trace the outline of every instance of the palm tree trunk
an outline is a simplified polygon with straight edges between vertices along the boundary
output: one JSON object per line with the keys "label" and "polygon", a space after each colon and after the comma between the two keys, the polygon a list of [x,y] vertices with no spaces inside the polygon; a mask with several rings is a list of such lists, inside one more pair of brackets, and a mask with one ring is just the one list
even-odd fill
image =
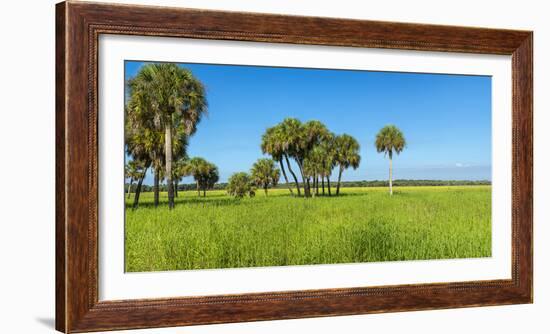
{"label": "palm tree trunk", "polygon": [[316,173],[315,180],[315,185],[316,191],[316,195],[319,195],[319,177]]}
{"label": "palm tree trunk", "polygon": [[393,194],[392,189],[392,155],[390,151],[389,158],[389,190],[391,196]]}
{"label": "palm tree trunk", "polygon": [[267,185],[265,186],[264,187],[265,196],[268,196],[268,189]]}
{"label": "palm tree trunk", "polygon": [[310,197],[309,186],[309,178],[306,179],[305,175],[304,174],[302,164],[300,160],[298,159],[296,159],[296,161],[300,170],[300,174],[301,173],[304,190],[304,196],[306,197]]}
{"label": "palm tree trunk", "polygon": [[154,173],[154,183],[153,187],[154,193],[154,205],[156,208],[159,204],[159,176],[160,172],[158,168],[159,167],[156,167]]}
{"label": "palm tree trunk", "polygon": [[341,178],[343,170],[342,166],[340,166],[339,171],[338,181],[337,185],[336,194],[338,197],[339,193],[341,181]]}
{"label": "palm tree trunk", "polygon": [[328,195],[331,196],[331,189],[330,182],[330,178],[327,174],[327,181]]}
{"label": "palm tree trunk", "polygon": [[206,187],[204,187],[203,190],[203,197],[206,197]]}
{"label": "palm tree trunk", "polygon": [[129,199],[131,194],[131,189],[133,181],[133,180],[131,177],[130,182],[128,188],[127,194],[127,198]]}
{"label": "palm tree trunk", "polygon": [[285,158],[287,165],[288,168],[294,179],[297,189],[298,196],[302,195],[301,194],[299,183],[295,173],[293,171],[290,165],[290,163],[287,155],[285,153]]}
{"label": "palm tree trunk", "polygon": [[293,194],[294,196],[292,188],[288,180],[286,172],[281,158],[279,161],[280,167],[284,177],[286,183],[289,190],[292,196]]}
{"label": "palm tree trunk", "polygon": [[178,182],[179,184],[178,180],[174,180],[174,193],[175,197],[178,197]]}
{"label": "palm tree trunk", "polygon": [[140,195],[143,182],[150,164],[151,163],[146,163],[144,170],[142,175],[138,181],[135,192],[134,202],[133,204],[133,208],[136,209],[138,208]]}
{"label": "palm tree trunk", "polygon": [[196,184],[198,197],[200,197],[200,186],[198,181],[197,179]]}
{"label": "palm tree trunk", "polygon": [[174,209],[174,191],[172,179],[172,127],[171,123],[165,126],[165,146],[166,168],[166,172],[169,209]]}
{"label": "palm tree trunk", "polygon": [[134,200],[133,204],[133,208],[136,209],[138,207],[142,184],[146,173],[144,172],[142,177],[139,179],[136,187]]}
{"label": "palm tree trunk", "polygon": [[322,190],[322,194],[324,197],[325,193],[325,189],[324,176],[321,176]]}

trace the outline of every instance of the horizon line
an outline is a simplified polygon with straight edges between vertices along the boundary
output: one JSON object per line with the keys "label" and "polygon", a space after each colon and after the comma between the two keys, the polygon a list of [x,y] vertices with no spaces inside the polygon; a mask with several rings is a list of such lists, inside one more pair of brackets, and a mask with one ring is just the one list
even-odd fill
{"label": "horizon line", "polygon": [[[393,179],[391,183],[406,181],[429,182],[471,182],[488,183],[492,184],[492,180],[486,179]],[[377,179],[375,180],[353,180],[347,181],[343,180],[339,183],[352,182],[359,183],[364,182],[368,183],[379,182],[385,182],[389,183],[389,180],[385,179],[383,180]],[[295,182],[282,182],[277,184],[277,186],[290,184],[294,186]],[[196,185],[196,182],[192,182],[190,183],[178,183],[178,185]],[[225,184],[229,181],[224,181],[222,182],[217,182],[216,185]],[[159,182],[159,185],[166,185],[166,182]],[[338,184],[337,180],[331,181],[331,185],[333,183]],[[301,185],[305,183],[302,181],[297,182]],[[154,185],[144,183],[143,185],[152,186]],[[126,181],[127,179],[125,178],[125,185],[129,184]]]}

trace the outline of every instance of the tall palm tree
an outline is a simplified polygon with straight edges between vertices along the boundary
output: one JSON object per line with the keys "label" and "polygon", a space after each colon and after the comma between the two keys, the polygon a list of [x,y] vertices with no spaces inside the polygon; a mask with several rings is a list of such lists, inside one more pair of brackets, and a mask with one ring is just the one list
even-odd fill
{"label": "tall palm tree", "polygon": [[[275,126],[268,128],[262,136],[262,140],[261,145],[262,153],[271,155],[272,158],[279,163],[280,168],[286,183],[291,195],[294,195],[292,188],[287,176],[285,168],[283,162],[283,158],[286,158],[288,164],[288,157],[283,149],[282,138],[282,133],[280,124]],[[297,189],[298,195],[300,195],[300,189],[296,177],[294,176]]]}
{"label": "tall palm tree", "polygon": [[138,207],[143,182],[147,172],[152,163],[151,156],[146,144],[148,143],[147,138],[142,136],[143,133],[135,130],[131,122],[130,123],[126,117],[125,134],[125,139],[126,153],[135,161],[140,161],[142,166],[142,172],[137,179],[137,184],[135,188],[135,193],[132,207],[135,209]]}
{"label": "tall palm tree", "polygon": [[330,178],[332,171],[336,165],[335,158],[336,155],[334,138],[336,137],[332,134],[330,134],[324,138],[319,145],[322,157],[323,157],[320,172],[322,183],[322,192],[325,196],[325,187],[324,182],[326,178],[327,183],[328,193],[330,197],[331,193]]}
{"label": "tall palm tree", "polygon": [[253,165],[251,169],[251,176],[254,183],[258,186],[263,188],[266,196],[268,195],[268,187],[275,187],[278,183],[280,177],[279,170],[272,159],[263,158],[256,161]]}
{"label": "tall palm tree", "polygon": [[[127,154],[134,160],[143,162],[144,167],[153,169],[154,181],[153,192],[154,190],[154,205],[159,206],[159,186],[161,175],[165,174],[164,168],[165,164],[165,134],[161,126],[158,115],[154,114],[154,107],[147,84],[138,78],[134,78],[129,81],[130,94],[129,100],[125,109],[125,144]],[[182,127],[177,127],[175,136],[172,136],[172,146],[175,158],[177,159],[181,156],[185,156],[188,143],[187,135]],[[134,208],[137,208],[144,176],[139,179],[134,200]]]}
{"label": "tall palm tree", "polygon": [[360,146],[356,139],[351,136],[346,134],[341,134],[343,135],[336,136],[334,140],[335,148],[336,152],[335,157],[335,161],[339,167],[338,181],[337,186],[336,193],[337,197],[339,194],[341,182],[341,177],[344,170],[350,167],[354,169],[358,169],[360,162],[360,157],[359,152]]}
{"label": "tall palm tree", "polygon": [[148,169],[152,166],[159,166],[162,153],[162,137],[154,118],[150,102],[149,95],[143,90],[140,81],[130,80],[128,84],[130,91],[130,97],[125,110],[125,141],[126,153],[134,160],[143,162],[144,169],[142,174],[137,183],[133,206],[134,209],[138,207],[142,184]]}
{"label": "tall palm tree", "polygon": [[[196,79],[191,72],[172,63],[146,64],[138,73],[134,81],[138,83],[137,85],[150,102],[149,105],[153,112],[155,121],[164,129],[164,157],[165,173],[167,180],[169,208],[174,208],[174,186],[172,178],[173,141],[174,129],[181,128],[188,137],[195,132],[197,124],[206,112],[207,106],[204,87],[201,82]],[[157,181],[159,172],[155,171]]]}
{"label": "tall palm tree", "polygon": [[393,194],[392,189],[392,159],[394,151],[397,155],[402,152],[406,145],[406,141],[402,132],[400,129],[393,125],[387,125],[380,130],[376,137],[375,141],[375,145],[378,153],[382,152],[389,157],[389,191],[391,196]]}
{"label": "tall palm tree", "polygon": [[300,171],[304,188],[304,197],[311,197],[309,180],[304,173],[304,161],[309,151],[323,139],[324,137],[330,135],[328,130],[320,121],[309,121],[302,124],[298,119],[292,118],[285,118],[281,124],[282,137],[283,143],[283,150],[288,153],[288,155],[294,159]]}
{"label": "tall palm tree", "polygon": [[313,196],[319,195],[319,178],[320,176],[324,186],[324,174],[325,152],[322,146],[320,144],[313,147],[308,153],[304,162],[304,171],[307,177],[312,178],[312,182],[314,190],[312,193]]}
{"label": "tall palm tree", "polygon": [[[302,149],[301,156],[302,164],[307,157],[322,141],[326,139],[330,136],[330,132],[324,124],[319,121],[315,120],[311,120],[303,124],[303,132],[301,140]],[[316,181],[317,175],[316,176],[319,166],[316,162],[314,165],[314,175],[311,175],[314,186]],[[311,186],[309,182],[309,177],[305,180],[307,180],[307,187],[305,193],[307,197],[311,196]]]}
{"label": "tall palm tree", "polygon": [[276,137],[281,146],[281,148],[287,167],[295,182],[297,188],[298,196],[302,195],[301,194],[300,186],[296,175],[291,167],[289,157],[297,160],[297,155],[300,150],[300,145],[302,129],[302,123],[298,119],[292,118],[285,118],[277,127]]}

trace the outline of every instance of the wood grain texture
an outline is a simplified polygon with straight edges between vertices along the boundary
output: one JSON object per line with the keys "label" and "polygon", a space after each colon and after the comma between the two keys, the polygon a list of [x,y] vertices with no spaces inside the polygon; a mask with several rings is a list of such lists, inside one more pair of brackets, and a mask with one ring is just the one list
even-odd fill
{"label": "wood grain texture", "polygon": [[66,25],[65,16],[65,3],[60,3],[56,9],[56,117],[56,191],[56,269],[56,314],[55,325],[58,330],[63,330],[66,328],[65,295],[65,288],[67,283],[65,275],[66,247],[65,194],[65,158],[65,139],[66,135],[65,116],[66,89],[65,76],[65,52],[66,46],[65,39],[66,33],[65,29]]}
{"label": "wood grain texture", "polygon": [[[532,302],[532,214],[533,160],[532,123],[533,93],[532,32],[522,31],[323,18],[227,12],[75,2],[57,4],[56,13],[56,289],[56,329],[65,332],[75,332],[293,318],[496,305]],[[513,111],[512,247],[512,279],[487,281],[297,291],[215,296],[117,301],[98,301],[97,244],[98,187],[97,182],[97,75],[98,39],[101,34],[115,34],[320,45],[512,55]]]}

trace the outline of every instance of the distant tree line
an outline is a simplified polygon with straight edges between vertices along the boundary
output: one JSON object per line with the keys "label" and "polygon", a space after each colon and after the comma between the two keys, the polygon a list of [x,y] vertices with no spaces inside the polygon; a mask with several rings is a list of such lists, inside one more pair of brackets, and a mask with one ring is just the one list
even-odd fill
{"label": "distant tree line", "polygon": [[[392,182],[394,186],[463,186],[486,185],[491,185],[491,181],[485,180],[474,181],[470,180],[426,180],[404,179],[397,179]],[[343,187],[389,187],[389,181],[381,180],[375,180],[373,181],[350,181],[342,182]]]}
{"label": "distant tree line", "polygon": [[[393,185],[400,186],[467,186],[490,185],[493,183],[488,180],[430,180],[398,179],[393,181]],[[389,181],[379,180],[368,181],[364,180],[362,181],[342,181],[342,187],[348,188],[359,187],[389,187]],[[187,184],[179,184],[177,188],[180,191],[191,191],[197,188],[196,183],[189,183]],[[221,183],[217,183],[210,189],[215,190],[226,190],[228,183],[225,182]],[[153,187],[148,185],[142,185],[142,191],[147,192],[153,191]],[[286,189],[289,185],[281,183],[276,186],[272,189]],[[164,184],[159,187],[162,192],[166,192],[168,187]],[[129,182],[125,184],[125,191],[128,191]],[[131,192],[135,192],[135,184],[131,187]]]}

